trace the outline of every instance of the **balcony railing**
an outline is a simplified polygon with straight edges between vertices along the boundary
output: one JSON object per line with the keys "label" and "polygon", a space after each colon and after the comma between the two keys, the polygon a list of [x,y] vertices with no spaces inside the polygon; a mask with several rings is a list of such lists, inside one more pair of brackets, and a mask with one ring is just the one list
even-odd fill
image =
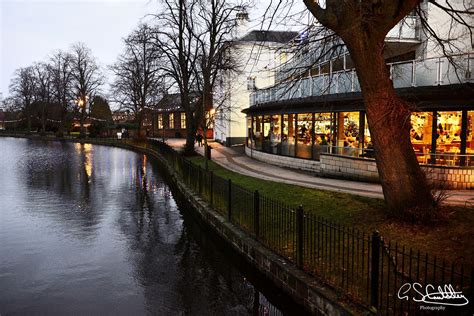
{"label": "balcony railing", "polygon": [[[308,70],[308,68],[317,63],[318,64],[329,61],[327,58],[330,54],[326,55],[322,52],[320,47],[310,45],[308,53],[303,54],[300,52],[287,62],[281,65],[275,72],[275,82],[280,82],[285,79],[294,76],[298,76]],[[399,41],[403,42],[407,42],[419,41],[420,35],[419,18],[416,16],[408,16],[398,23],[393,29],[389,31],[386,37],[386,42],[395,42]],[[347,53],[347,48],[345,47],[335,54],[341,56]]]}
{"label": "balcony railing", "polygon": [[[392,63],[386,64],[389,68],[392,81],[395,88],[401,88],[458,84],[468,82],[474,81],[474,53],[468,53],[449,57],[453,60],[456,67],[451,63],[448,57],[433,58],[403,62]],[[355,69],[349,69],[296,80],[283,82],[275,85],[269,88],[258,90],[250,95],[250,106],[280,101],[291,100],[308,97],[343,93],[360,92],[360,87]]]}
{"label": "balcony railing", "polygon": [[420,38],[419,17],[415,16],[408,16],[401,21],[393,28],[388,33],[386,37],[386,41],[395,41],[399,40],[404,41],[418,41]]}

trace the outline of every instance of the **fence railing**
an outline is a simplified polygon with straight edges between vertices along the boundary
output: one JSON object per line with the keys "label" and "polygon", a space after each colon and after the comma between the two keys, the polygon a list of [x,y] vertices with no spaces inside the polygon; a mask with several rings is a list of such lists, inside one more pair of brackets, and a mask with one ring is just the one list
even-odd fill
{"label": "fence railing", "polygon": [[418,283],[424,287],[430,284],[436,287],[451,284],[456,291],[460,292],[470,300],[473,296],[473,269],[438,260],[437,257],[385,241],[377,232],[370,234],[334,223],[320,217],[304,213],[303,207],[294,207],[263,195],[256,191],[251,191],[194,164],[180,155],[167,145],[158,141],[150,141],[151,147],[159,151],[169,161],[188,187],[195,191],[223,216],[236,226],[249,234],[280,255],[339,291],[344,296],[361,304],[374,308],[383,315],[407,313],[419,313],[419,306],[410,298],[417,297]]}

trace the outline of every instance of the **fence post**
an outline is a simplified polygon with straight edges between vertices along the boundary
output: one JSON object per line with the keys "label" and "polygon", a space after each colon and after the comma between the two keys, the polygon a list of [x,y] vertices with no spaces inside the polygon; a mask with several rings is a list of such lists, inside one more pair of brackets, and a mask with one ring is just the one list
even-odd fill
{"label": "fence post", "polygon": [[378,291],[379,281],[379,273],[380,251],[381,238],[378,231],[375,231],[372,235],[372,248],[371,271],[371,305],[376,308],[378,308],[378,299],[379,295]]}
{"label": "fence post", "polygon": [[259,237],[259,214],[260,210],[259,206],[259,192],[257,189],[254,193],[254,229],[255,235],[258,240]]}
{"label": "fence post", "polygon": [[232,216],[231,199],[231,192],[232,184],[231,179],[228,179],[228,198],[227,196],[228,204],[228,218],[229,222],[232,222]]}
{"label": "fence post", "polygon": [[211,171],[209,172],[210,178],[210,203],[212,207],[213,205],[213,171]]}
{"label": "fence post", "polygon": [[198,191],[199,195],[202,195],[202,175],[201,168],[202,167],[198,166],[198,180],[197,178],[198,184]]}
{"label": "fence post", "polygon": [[296,230],[297,234],[296,238],[297,252],[297,266],[301,268],[303,267],[303,255],[304,243],[303,238],[304,230],[303,221],[304,219],[303,206],[301,205],[297,208],[296,213]]}

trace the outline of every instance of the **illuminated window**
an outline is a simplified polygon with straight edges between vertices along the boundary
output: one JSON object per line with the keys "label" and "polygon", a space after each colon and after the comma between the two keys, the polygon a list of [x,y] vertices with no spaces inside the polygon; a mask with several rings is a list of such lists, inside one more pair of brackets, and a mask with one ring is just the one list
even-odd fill
{"label": "illuminated window", "polygon": [[169,127],[170,129],[174,129],[174,113],[170,113],[169,116]]}
{"label": "illuminated window", "polygon": [[184,129],[186,128],[186,115],[183,111],[181,114],[181,128]]}
{"label": "illuminated window", "polygon": [[158,129],[163,129],[163,116],[162,114],[158,114]]}

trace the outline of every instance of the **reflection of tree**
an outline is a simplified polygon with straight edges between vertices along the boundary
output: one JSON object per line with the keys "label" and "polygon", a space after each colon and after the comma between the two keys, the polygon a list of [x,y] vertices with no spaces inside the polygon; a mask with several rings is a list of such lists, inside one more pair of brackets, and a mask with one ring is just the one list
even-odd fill
{"label": "reflection of tree", "polygon": [[91,234],[91,228],[97,227],[99,218],[91,204],[91,195],[94,190],[94,184],[91,180],[93,176],[93,156],[94,148],[90,145],[85,145],[65,143],[29,141],[27,145],[29,150],[24,154],[18,169],[27,187],[26,197],[34,206],[39,204],[34,200],[39,196],[47,195],[50,207],[43,207],[37,213],[38,217],[47,213],[54,219],[63,222],[66,229],[85,237]]}
{"label": "reflection of tree", "polygon": [[[216,314],[248,314],[252,311],[253,287],[244,280],[237,270],[214,249],[210,240],[200,231],[200,227],[189,228],[193,219],[186,220],[188,224],[183,226],[183,217],[176,204],[170,189],[159,176],[155,165],[146,161],[146,157],[141,157],[132,173],[133,193],[125,203],[131,207],[124,208],[120,215],[119,221],[123,232],[130,244],[130,258],[135,268],[136,279],[142,284],[149,313],[175,314],[180,312],[211,315]],[[199,238],[199,246],[194,239]]]}

